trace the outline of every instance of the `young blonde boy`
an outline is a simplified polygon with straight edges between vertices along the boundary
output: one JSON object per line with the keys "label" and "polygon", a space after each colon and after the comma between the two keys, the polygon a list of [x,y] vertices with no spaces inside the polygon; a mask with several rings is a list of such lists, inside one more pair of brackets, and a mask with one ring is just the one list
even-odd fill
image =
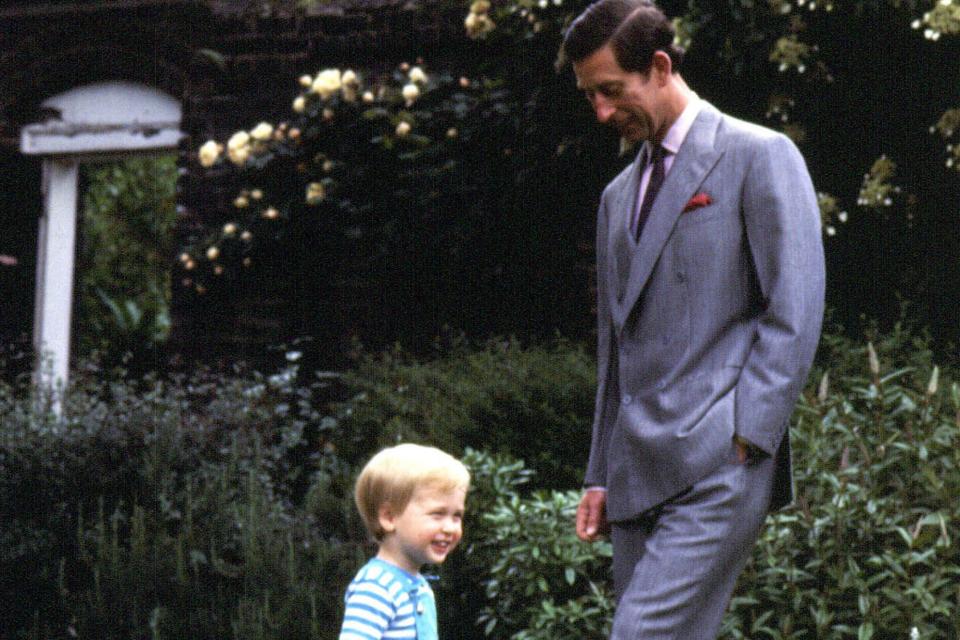
{"label": "young blonde boy", "polygon": [[441,564],[460,541],[465,499],[470,480],[469,472],[461,462],[436,448],[410,444],[402,444],[379,451],[364,467],[356,481],[355,500],[362,519],[379,546],[378,554],[361,568],[349,586],[345,595],[346,608],[339,640],[438,640],[436,606],[432,590],[419,571],[424,564]]}

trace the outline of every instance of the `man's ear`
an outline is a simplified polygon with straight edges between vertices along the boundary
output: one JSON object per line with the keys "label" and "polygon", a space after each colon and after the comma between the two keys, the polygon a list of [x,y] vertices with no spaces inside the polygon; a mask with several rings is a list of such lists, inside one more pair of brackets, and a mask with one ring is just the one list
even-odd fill
{"label": "man's ear", "polygon": [[378,509],[378,521],[382,530],[386,533],[393,533],[395,529],[395,516],[392,508],[389,503],[385,503]]}
{"label": "man's ear", "polygon": [[661,50],[654,51],[651,67],[652,70],[660,81],[661,87],[666,81],[672,74],[672,62],[668,54]]}

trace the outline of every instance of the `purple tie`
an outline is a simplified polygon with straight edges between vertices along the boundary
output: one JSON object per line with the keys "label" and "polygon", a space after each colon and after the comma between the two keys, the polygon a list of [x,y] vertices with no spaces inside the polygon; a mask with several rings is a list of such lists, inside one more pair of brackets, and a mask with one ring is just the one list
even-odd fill
{"label": "purple tie", "polygon": [[658,145],[653,148],[651,160],[653,164],[651,173],[637,219],[635,238],[638,242],[644,226],[656,197],[663,183],[665,174],[664,159],[667,152],[662,146]]}

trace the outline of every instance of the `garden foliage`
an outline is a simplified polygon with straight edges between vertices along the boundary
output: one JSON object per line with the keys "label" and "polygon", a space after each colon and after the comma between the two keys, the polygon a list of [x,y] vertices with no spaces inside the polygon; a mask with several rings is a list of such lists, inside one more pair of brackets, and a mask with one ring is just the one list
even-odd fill
{"label": "garden foliage", "polygon": [[[89,637],[108,638],[336,638],[343,588],[371,550],[351,503],[350,482],[359,465],[381,445],[400,440],[437,441],[464,457],[474,476],[463,545],[442,568],[437,589],[444,638],[604,638],[613,608],[607,576],[609,544],[587,545],[576,540],[571,522],[579,494],[575,471],[584,459],[593,383],[582,348],[565,343],[523,348],[507,341],[476,348],[457,346],[427,362],[394,352],[366,359],[343,384],[350,398],[328,412],[321,400],[332,378],[297,370],[296,362],[271,376],[240,372],[227,376],[202,372],[180,379],[105,383],[102,370],[87,369],[67,399],[62,422],[41,411],[23,387],[0,388],[0,562],[4,607],[0,635],[11,638]],[[954,638],[960,630],[958,536],[960,476],[960,392],[953,367],[936,368],[926,339],[901,329],[872,336],[868,346],[828,335],[792,423],[798,494],[797,505],[771,516],[726,617],[723,638]]]}

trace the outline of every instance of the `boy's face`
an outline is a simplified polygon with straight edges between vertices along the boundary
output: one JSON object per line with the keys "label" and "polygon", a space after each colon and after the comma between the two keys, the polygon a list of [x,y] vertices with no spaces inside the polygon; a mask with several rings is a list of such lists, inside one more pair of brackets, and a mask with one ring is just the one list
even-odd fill
{"label": "boy's face", "polygon": [[434,485],[423,485],[416,488],[408,504],[400,514],[394,514],[388,504],[382,506],[379,514],[381,526],[386,533],[381,541],[378,557],[412,573],[416,574],[424,564],[441,564],[461,539],[465,499],[465,490],[442,491]]}

